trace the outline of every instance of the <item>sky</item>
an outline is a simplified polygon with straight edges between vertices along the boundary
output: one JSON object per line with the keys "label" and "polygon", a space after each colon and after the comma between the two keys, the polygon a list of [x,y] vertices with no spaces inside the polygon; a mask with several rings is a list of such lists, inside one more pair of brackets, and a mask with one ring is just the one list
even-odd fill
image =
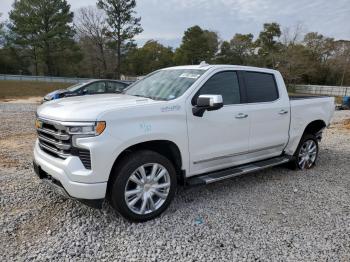
{"label": "sky", "polygon": [[[288,27],[293,28],[299,23],[302,23],[304,32],[316,31],[324,35],[338,39],[350,40],[350,0],[137,0],[137,15],[142,17],[141,22],[144,32],[136,37],[136,41],[141,45],[146,41],[150,39],[155,39],[163,44],[175,47],[179,46],[184,31],[189,27],[194,25],[198,25],[205,29],[216,31],[222,40],[228,40],[232,38],[235,33],[253,33],[256,38],[265,22],[276,22],[280,24],[282,28]],[[67,0],[74,11],[84,6],[94,6],[97,0]],[[3,13],[3,19],[8,17],[7,14],[11,8],[13,0],[0,0],[0,13]]]}

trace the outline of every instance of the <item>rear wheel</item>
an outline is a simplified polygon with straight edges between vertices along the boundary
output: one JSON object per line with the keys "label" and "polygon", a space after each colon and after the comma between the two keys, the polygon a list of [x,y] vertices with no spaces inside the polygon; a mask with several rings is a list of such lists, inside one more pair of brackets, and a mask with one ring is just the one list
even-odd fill
{"label": "rear wheel", "polygon": [[175,193],[176,187],[176,175],[175,170],[171,162],[163,156],[153,151],[139,151],[130,155],[120,163],[112,189],[111,196],[111,201],[114,208],[125,218],[132,221],[143,222],[154,218],[161,214],[169,205]]}
{"label": "rear wheel", "polygon": [[313,168],[315,164],[318,156],[319,147],[318,146],[318,142],[315,136],[310,134],[308,134],[303,136],[296,151],[294,155],[294,159],[291,165],[295,168],[301,169],[301,170]]}

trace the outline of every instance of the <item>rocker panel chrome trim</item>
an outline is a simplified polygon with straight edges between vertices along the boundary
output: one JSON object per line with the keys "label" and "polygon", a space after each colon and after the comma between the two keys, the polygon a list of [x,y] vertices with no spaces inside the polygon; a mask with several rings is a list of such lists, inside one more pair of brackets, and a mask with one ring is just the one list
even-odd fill
{"label": "rocker panel chrome trim", "polygon": [[195,161],[194,160],[193,164],[198,164],[206,162],[218,160],[233,157],[248,154],[258,152],[275,148],[281,147],[281,148],[285,146],[285,144],[281,144],[277,145],[261,148],[260,149],[247,151],[236,153],[223,156],[216,157],[208,159],[201,160]]}

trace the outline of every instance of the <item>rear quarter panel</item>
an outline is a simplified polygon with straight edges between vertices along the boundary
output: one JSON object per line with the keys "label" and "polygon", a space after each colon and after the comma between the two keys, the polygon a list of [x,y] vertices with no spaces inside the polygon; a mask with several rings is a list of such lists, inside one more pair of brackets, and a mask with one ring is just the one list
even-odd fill
{"label": "rear quarter panel", "polygon": [[318,98],[290,100],[291,111],[290,134],[289,142],[285,150],[286,154],[293,155],[304,132],[307,125],[314,121],[318,120],[322,120],[328,126],[334,113],[335,108],[334,99],[333,97],[322,97]]}

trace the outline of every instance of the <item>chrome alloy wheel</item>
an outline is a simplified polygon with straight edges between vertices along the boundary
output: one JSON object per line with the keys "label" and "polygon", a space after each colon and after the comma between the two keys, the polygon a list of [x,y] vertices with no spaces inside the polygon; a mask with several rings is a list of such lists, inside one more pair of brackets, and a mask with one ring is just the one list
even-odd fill
{"label": "chrome alloy wheel", "polygon": [[317,155],[317,151],[318,149],[315,141],[310,139],[311,140],[306,140],[301,147],[299,151],[298,160],[298,164],[301,170],[302,169],[308,169],[312,167],[315,162]]}
{"label": "chrome alloy wheel", "polygon": [[146,214],[154,212],[162,206],[166,200],[170,190],[171,182],[169,173],[166,168],[159,164],[155,163],[148,163],[141,166],[134,171],[129,178],[126,184],[124,195],[126,203],[129,209],[133,212],[137,214]]}

